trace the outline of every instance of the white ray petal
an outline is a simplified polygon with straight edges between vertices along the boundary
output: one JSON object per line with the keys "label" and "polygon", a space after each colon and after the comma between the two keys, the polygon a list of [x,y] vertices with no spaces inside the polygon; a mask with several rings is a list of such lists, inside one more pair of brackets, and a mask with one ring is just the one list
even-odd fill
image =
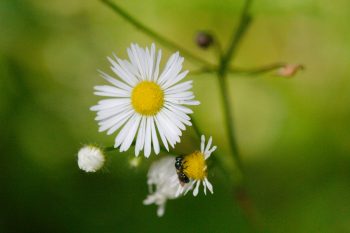
{"label": "white ray petal", "polygon": [[124,151],[128,150],[132,143],[135,137],[135,135],[139,126],[140,120],[141,120],[141,116],[139,114],[135,114],[136,118],[135,116],[134,122],[131,128],[127,134],[126,138],[125,139],[122,143],[120,148],[123,152]]}
{"label": "white ray petal", "polygon": [[196,181],[196,186],[193,192],[193,196],[197,196],[199,191],[200,180]]}
{"label": "white ray petal", "polygon": [[153,148],[155,152],[155,154],[159,154],[160,150],[159,142],[158,139],[155,127],[154,118],[152,117],[150,117],[151,124],[152,134],[152,140]]}
{"label": "white ray petal", "polygon": [[110,83],[117,87],[130,92],[132,88],[128,85],[123,82],[119,81],[102,71],[98,70],[98,71],[100,74],[100,76]]}
{"label": "white ray petal", "polygon": [[[130,131],[133,126],[135,122],[135,119],[137,115],[135,112],[133,115],[124,126],[118,134],[116,138],[115,137],[115,142],[114,147],[116,148],[120,146],[123,141],[125,141],[125,139],[127,135]],[[120,150],[121,153],[123,151],[121,147]]]}
{"label": "white ray petal", "polygon": [[146,127],[145,142],[144,154],[147,159],[150,155],[151,151],[151,144],[152,140],[151,135],[151,126],[150,117],[147,117],[146,120]]}
{"label": "white ray petal", "polygon": [[134,86],[135,84],[136,78],[131,75],[122,68],[124,67],[121,66],[115,61],[111,58],[109,57],[107,57],[109,61],[112,65],[110,68],[111,68],[114,73],[118,75],[119,78],[123,80],[123,81],[131,86]]}
{"label": "white ray petal", "polygon": [[[173,85],[179,82],[183,79],[185,78],[189,71],[187,70],[179,74],[174,77],[168,79],[168,80],[161,86],[165,89],[172,86]],[[181,70],[180,68],[179,72]]]}
{"label": "white ray petal", "polygon": [[164,146],[165,147],[168,152],[169,150],[169,149],[166,137],[165,138],[164,130],[162,126],[157,117],[158,116],[154,116],[154,120],[156,124],[158,131],[159,134]]}
{"label": "white ray petal", "polygon": [[209,151],[210,148],[212,143],[212,137],[210,136],[206,146],[204,150],[204,154],[205,153],[208,151]]}
{"label": "white ray petal", "polygon": [[112,118],[110,118],[101,121],[97,124],[100,125],[99,132],[105,131],[105,130],[109,129],[125,119],[128,119],[134,112],[133,110],[129,110],[129,111],[124,112]]}
{"label": "white ray petal", "polygon": [[131,111],[129,115],[127,115],[123,118],[121,119],[115,124],[111,127],[109,129],[107,132],[107,135],[111,135],[112,134],[116,131],[122,126],[125,124],[125,123],[131,116],[134,112],[135,111]]}
{"label": "white ray petal", "polygon": [[207,187],[212,194],[213,194],[213,186],[212,185],[206,177],[204,180],[205,184],[206,182]]}
{"label": "white ray petal", "polygon": [[162,55],[162,51],[159,49],[156,63],[155,64],[155,70],[153,76],[153,81],[156,82],[157,82],[159,74],[159,67]]}
{"label": "white ray petal", "polygon": [[205,141],[205,136],[203,135],[201,135],[201,143],[200,147],[201,149],[201,153],[204,153]]}
{"label": "white ray petal", "polygon": [[145,136],[146,124],[146,118],[144,115],[141,120],[140,128],[139,129],[137,138],[136,142],[135,151],[135,155],[138,156],[140,151],[143,149],[145,141],[144,140]]}
{"label": "white ray petal", "polygon": [[117,116],[118,115],[123,112],[125,112],[131,110],[131,106],[129,105],[122,105],[124,106],[120,106],[112,108],[111,108],[104,110],[102,110],[98,112],[96,118],[95,116],[95,120],[99,121],[104,120],[108,118]]}
{"label": "white ray petal", "polygon": [[169,88],[165,89],[165,94],[172,94],[180,92],[186,91],[192,88],[192,83],[193,81],[191,80],[189,81],[183,82],[175,85]]}

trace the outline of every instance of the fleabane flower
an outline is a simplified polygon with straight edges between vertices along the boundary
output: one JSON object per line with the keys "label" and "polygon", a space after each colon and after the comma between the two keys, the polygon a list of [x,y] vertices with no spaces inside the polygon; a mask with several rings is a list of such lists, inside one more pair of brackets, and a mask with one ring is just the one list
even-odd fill
{"label": "fleabane flower", "polygon": [[184,58],[180,56],[178,52],[174,53],[169,59],[166,64],[164,69],[161,73],[159,67],[161,56],[161,49],[156,55],[156,49],[153,43],[150,48],[141,48],[136,44],[131,44],[130,48],[126,49],[130,60],[123,60],[114,55],[114,58],[107,57],[111,64],[112,71],[120,78],[116,79],[103,72],[100,72],[102,77],[112,85],[95,86],[95,95],[107,97],[109,98],[102,100],[95,106],[90,109],[97,112],[97,119],[99,126],[99,131],[107,131],[108,135],[112,134],[118,130],[118,133],[115,139],[114,147],[119,148],[121,152],[128,150],[136,137],[135,150],[135,155],[138,156],[141,150],[144,150],[145,157],[149,157],[153,148],[154,152],[158,154],[160,150],[159,136],[165,148],[169,151],[169,144],[172,148],[176,143],[180,142],[180,137],[187,126],[191,125],[189,114],[193,112],[185,105],[199,105],[198,101],[194,100],[194,95],[190,90],[192,87],[192,81],[188,81],[179,83],[187,75],[188,71],[181,71]]}
{"label": "fleabane flower", "polygon": [[95,172],[101,168],[103,167],[105,161],[105,157],[102,150],[96,146],[88,145],[81,148],[78,153],[78,165],[80,169],[85,171],[86,172]]}
{"label": "fleabane flower", "polygon": [[154,162],[153,163],[150,168],[147,176],[148,178],[147,183],[149,187],[149,194],[143,202],[146,205],[154,204],[158,205],[157,214],[159,217],[163,216],[165,211],[165,207],[167,200],[174,199],[178,198],[177,191],[180,184],[177,179],[177,175],[175,167],[175,156],[166,156]]}
{"label": "fleabane flower", "polygon": [[[216,145],[212,147],[212,137],[209,138],[207,145],[205,143],[205,137],[203,134],[201,137],[201,142],[200,151],[196,151],[190,154],[184,156],[176,157],[180,159],[176,161],[180,163],[174,165],[178,167],[177,171],[178,177],[180,181],[176,195],[185,194],[189,191],[193,189],[193,195],[196,196],[198,195],[199,189],[200,184],[202,183],[204,187],[204,192],[206,195],[207,189],[213,194],[213,187],[207,178],[207,168],[206,161],[210,156],[216,149]],[[184,179],[188,184],[188,185],[183,182]]]}

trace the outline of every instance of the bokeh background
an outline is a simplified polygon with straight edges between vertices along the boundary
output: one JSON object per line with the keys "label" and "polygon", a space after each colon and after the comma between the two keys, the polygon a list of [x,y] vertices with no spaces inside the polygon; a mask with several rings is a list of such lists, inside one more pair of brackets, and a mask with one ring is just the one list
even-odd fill
{"label": "bokeh background", "polygon": [[[93,113],[88,109],[99,100],[92,93],[92,86],[104,83],[97,73],[97,69],[110,71],[106,57],[115,52],[122,57],[126,56],[126,48],[132,41],[144,46],[150,44],[153,39],[141,33],[98,0],[1,0],[0,6],[0,232],[172,232],[259,232],[249,224],[234,198],[231,184],[220,169],[213,167],[211,178],[215,191],[214,195],[194,197],[190,195],[168,203],[164,218],[156,217],[156,206],[143,206],[142,201],[147,194],[146,175],[151,160],[144,160],[138,169],[130,168],[128,162],[132,155],[114,152],[109,154],[109,162],[103,170],[94,174],[83,173],[76,165],[76,154],[81,145],[91,142],[106,146],[113,144],[113,138],[98,132]],[[230,76],[230,92],[232,99],[237,137],[246,172],[247,187],[264,226],[263,232],[305,233],[316,232],[350,232],[350,42],[350,2],[346,0],[329,1],[325,0],[260,0],[253,3],[252,11],[254,19],[235,56],[234,65],[249,68],[277,62],[303,63],[307,69],[290,79],[279,78],[267,73],[256,77]],[[211,49],[203,51],[192,42],[196,31],[205,29],[215,33],[223,45],[227,45],[244,1],[220,0],[163,1],[159,0],[129,1],[115,1],[128,12],[166,37],[211,62],[216,62],[215,54]],[[226,132],[222,119],[222,111],[216,77],[210,74],[188,76],[194,80],[194,93],[203,104],[195,108],[194,117],[204,133],[214,136],[214,141],[219,147],[218,156],[229,156]],[[175,153],[187,153],[198,146],[198,142],[189,129]],[[199,67],[187,59],[184,66],[189,69]],[[158,44],[167,57],[172,52]]]}

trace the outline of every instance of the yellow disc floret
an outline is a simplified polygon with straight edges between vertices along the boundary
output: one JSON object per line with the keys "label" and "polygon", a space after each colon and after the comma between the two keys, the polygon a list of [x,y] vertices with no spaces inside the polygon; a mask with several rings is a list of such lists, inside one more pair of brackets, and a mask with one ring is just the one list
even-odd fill
{"label": "yellow disc floret", "polygon": [[142,81],[135,86],[132,92],[131,101],[132,99],[132,106],[134,107],[135,111],[143,115],[147,115],[149,116],[154,115],[163,107],[164,101],[164,95],[163,91],[158,84],[155,83],[150,81]]}
{"label": "yellow disc floret", "polygon": [[207,173],[207,171],[206,173],[207,168],[204,156],[200,151],[196,151],[191,154],[185,156],[183,160],[183,171],[186,176],[195,180],[202,180],[206,177]]}

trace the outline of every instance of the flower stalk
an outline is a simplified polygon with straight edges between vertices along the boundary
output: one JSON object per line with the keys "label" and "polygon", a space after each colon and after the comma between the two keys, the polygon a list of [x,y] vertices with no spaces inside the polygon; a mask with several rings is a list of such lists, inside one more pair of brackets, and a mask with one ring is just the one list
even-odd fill
{"label": "flower stalk", "polygon": [[100,0],[109,7],[115,12],[134,26],[138,29],[165,46],[171,49],[178,50],[182,53],[181,54],[190,59],[207,67],[212,67],[212,64],[205,60],[200,57],[193,54],[191,52],[177,44],[171,41],[158,33],[149,27],[148,27],[132,16],[119,6],[115,3],[109,0]]}

